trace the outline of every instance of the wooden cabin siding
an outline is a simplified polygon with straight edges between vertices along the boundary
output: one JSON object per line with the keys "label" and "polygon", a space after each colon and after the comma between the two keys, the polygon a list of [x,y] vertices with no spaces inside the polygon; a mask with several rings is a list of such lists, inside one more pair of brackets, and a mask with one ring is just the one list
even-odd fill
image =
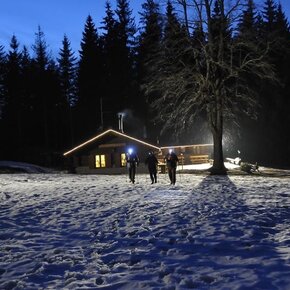
{"label": "wooden cabin siding", "polygon": [[[128,148],[133,148],[139,157],[140,161],[138,172],[148,172],[147,166],[144,163],[149,151],[153,151],[162,167],[166,168],[164,159],[170,149],[173,149],[179,159],[179,165],[187,165],[208,162],[211,157],[213,149],[213,144],[182,145],[184,146],[161,147],[153,145],[120,132],[110,129],[88,140],[68,151],[64,153],[64,156],[69,156],[70,168],[74,169],[79,173],[119,174],[128,172],[126,166],[121,166],[121,153],[128,153]],[[96,168],[96,155],[105,155],[106,166],[104,167]]]}
{"label": "wooden cabin siding", "polygon": [[158,158],[159,162],[164,163],[164,159],[167,154],[171,148],[175,153],[178,157],[179,161],[179,165],[186,165],[195,164],[208,163],[212,154],[213,146],[212,144],[201,144],[199,145],[175,146],[169,147],[170,146],[162,147],[161,148],[161,152],[163,153],[158,156]]}

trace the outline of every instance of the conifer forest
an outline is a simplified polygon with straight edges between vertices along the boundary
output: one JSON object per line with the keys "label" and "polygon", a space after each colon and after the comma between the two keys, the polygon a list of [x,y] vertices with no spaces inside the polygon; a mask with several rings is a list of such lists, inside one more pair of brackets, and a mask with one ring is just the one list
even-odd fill
{"label": "conifer forest", "polygon": [[133,13],[129,0],[115,0],[113,5],[107,0],[101,23],[94,23],[94,15],[88,15],[85,21],[79,51],[73,51],[68,37],[64,34],[62,44],[57,53],[51,54],[44,32],[39,25],[29,48],[18,42],[17,35],[12,35],[9,48],[0,44],[0,121],[1,141],[0,160],[24,161],[56,168],[64,166],[63,152],[109,128],[118,129],[118,113],[124,113],[124,131],[134,137],[145,139],[154,144],[177,144],[214,143],[213,166],[217,172],[224,170],[222,162],[225,157],[235,157],[240,151],[241,159],[269,166],[290,167],[290,26],[282,7],[277,0],[265,0],[257,6],[255,0],[235,0],[230,2],[226,0],[173,0],[169,1],[144,0],[141,11]]}

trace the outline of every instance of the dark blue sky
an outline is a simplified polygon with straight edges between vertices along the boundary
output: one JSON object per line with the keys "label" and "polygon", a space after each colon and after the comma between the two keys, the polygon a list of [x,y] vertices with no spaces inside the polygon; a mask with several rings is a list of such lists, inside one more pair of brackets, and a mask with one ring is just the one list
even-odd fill
{"label": "dark blue sky", "polygon": [[[79,48],[85,21],[89,13],[93,18],[95,23],[99,27],[101,19],[105,16],[105,0],[1,0],[0,19],[0,44],[4,45],[7,50],[12,36],[14,33],[21,45],[26,45],[29,49],[34,42],[38,24],[44,33],[48,45],[53,54],[57,54],[61,45],[64,33],[66,33],[71,42],[73,50],[77,51]],[[130,5],[136,15],[139,10],[144,0],[130,0]],[[288,17],[290,16],[290,0],[280,0],[285,12]],[[110,0],[114,8],[115,0]],[[255,2],[263,3],[263,0],[259,0]]]}
{"label": "dark blue sky", "polygon": [[[76,51],[79,49],[86,18],[90,14],[93,18],[97,28],[105,14],[105,0],[1,0],[0,19],[0,42],[6,49],[9,45],[12,35],[15,34],[21,45],[26,45],[30,48],[34,42],[35,34],[39,25],[44,33],[46,41],[53,53],[58,52],[65,32],[71,42],[72,48]],[[135,11],[139,11],[142,1],[138,0],[130,0],[131,8]],[[115,6],[115,0],[111,1],[113,9]]]}

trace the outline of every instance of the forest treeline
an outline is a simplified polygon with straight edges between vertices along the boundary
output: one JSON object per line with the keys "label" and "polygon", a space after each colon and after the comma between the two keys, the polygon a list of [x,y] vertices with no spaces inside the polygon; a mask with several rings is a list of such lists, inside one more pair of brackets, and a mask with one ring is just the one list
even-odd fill
{"label": "forest treeline", "polygon": [[[155,94],[163,90],[162,86],[148,94],[148,78],[154,77],[154,71],[166,70],[166,62],[160,66],[151,62],[166,48],[168,67],[176,60],[176,43],[180,43],[181,49],[184,38],[198,48],[201,37],[206,41],[206,36],[201,36],[199,27],[190,14],[179,12],[180,8],[186,8],[186,1],[173,0],[166,3],[152,0],[145,0],[140,11],[140,22],[136,23],[128,0],[116,0],[116,9],[113,9],[109,1],[105,4],[105,13],[101,23],[95,24],[90,14],[86,20],[78,53],[72,50],[68,37],[64,35],[62,44],[56,57],[51,56],[43,30],[39,26],[31,49],[18,43],[17,36],[12,34],[9,48],[0,45],[0,116],[1,146],[0,159],[26,161],[49,166],[59,166],[63,164],[62,155],[64,151],[109,127],[117,129],[119,112],[125,112],[124,123],[125,131],[137,137],[147,138],[153,142],[165,142],[178,143],[177,136],[181,142],[204,142],[203,133],[206,129],[202,111],[194,126],[186,127],[184,131],[174,132],[174,125],[161,134],[161,130],[169,120],[158,119],[158,108],[150,106]],[[289,166],[290,162],[289,112],[290,106],[290,33],[289,24],[281,5],[273,0],[265,0],[261,9],[257,10],[253,0],[248,0],[240,8],[240,16],[228,24],[228,41],[234,42],[238,38],[257,45],[275,73],[275,77],[261,81],[249,78],[248,82],[255,86],[256,96],[255,120],[238,114],[235,123],[231,119],[225,120],[225,143],[224,150],[234,158],[237,150],[241,151],[242,158],[267,165]],[[223,28],[219,12],[219,1],[216,0],[211,13],[218,32]],[[233,54],[231,62],[239,62],[239,54]],[[177,66],[189,60],[183,58],[178,61]],[[247,50],[241,50],[240,54],[247,55]]]}

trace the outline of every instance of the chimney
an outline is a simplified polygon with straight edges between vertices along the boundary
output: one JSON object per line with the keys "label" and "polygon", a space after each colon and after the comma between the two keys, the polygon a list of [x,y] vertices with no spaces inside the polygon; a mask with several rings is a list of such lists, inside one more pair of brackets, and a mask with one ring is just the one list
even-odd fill
{"label": "chimney", "polygon": [[120,113],[119,112],[118,117],[119,131],[123,133],[124,133],[123,126],[123,115],[124,114]]}

